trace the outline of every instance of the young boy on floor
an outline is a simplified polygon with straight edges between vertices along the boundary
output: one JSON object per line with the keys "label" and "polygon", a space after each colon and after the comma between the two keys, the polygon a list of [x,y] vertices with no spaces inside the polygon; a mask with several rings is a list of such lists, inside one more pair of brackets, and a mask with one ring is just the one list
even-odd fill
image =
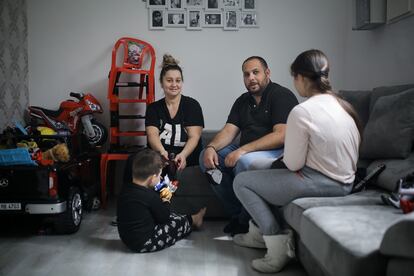
{"label": "young boy on floor", "polygon": [[186,215],[176,214],[170,211],[170,201],[172,194],[166,187],[159,193],[154,190],[154,186],[160,182],[160,176],[164,163],[160,154],[150,149],[145,149],[136,154],[133,161],[132,168],[132,175],[133,181],[124,184],[118,200],[117,212],[118,222],[118,231],[121,239],[128,248],[135,252],[141,253],[158,251],[173,245],[179,240],[188,236],[193,229],[201,227],[206,208],[202,208],[199,212],[194,215]]}

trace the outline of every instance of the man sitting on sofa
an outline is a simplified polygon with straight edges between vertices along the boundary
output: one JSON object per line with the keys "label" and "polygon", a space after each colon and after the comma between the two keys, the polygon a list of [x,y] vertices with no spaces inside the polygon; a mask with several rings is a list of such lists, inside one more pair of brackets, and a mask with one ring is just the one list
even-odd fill
{"label": "man sitting on sofa", "polygon": [[[253,56],[246,59],[242,65],[244,84],[248,91],[242,94],[233,105],[225,125],[222,129],[205,148],[200,157],[200,169],[213,177],[209,177],[213,189],[231,217],[230,223],[222,230],[233,235],[240,233],[246,233],[248,229],[248,221],[250,217],[234,194],[233,187],[233,179],[238,173],[248,170],[253,160],[277,158],[283,151],[286,121],[289,113],[298,102],[295,96],[290,90],[270,81],[270,71],[266,61],[261,57]],[[231,143],[241,133],[239,146]],[[220,177],[216,178],[217,172],[212,169],[218,169]]]}

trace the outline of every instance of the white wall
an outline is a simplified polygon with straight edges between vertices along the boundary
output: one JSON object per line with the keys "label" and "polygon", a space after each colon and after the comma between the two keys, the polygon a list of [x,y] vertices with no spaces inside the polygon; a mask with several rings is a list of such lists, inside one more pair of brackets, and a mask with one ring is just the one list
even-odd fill
{"label": "white wall", "polygon": [[[352,31],[352,13],[348,12],[347,34],[345,52],[344,81],[345,81],[344,89],[371,89],[378,86],[414,83],[414,16],[411,16],[392,24],[382,26],[373,30],[365,31]],[[351,3],[348,3],[348,11],[352,8]]]}
{"label": "white wall", "polygon": [[[341,88],[346,84],[343,79],[346,47],[345,35],[349,16],[346,1],[340,0],[258,0],[259,29],[241,29],[237,32],[206,28],[201,31],[187,31],[183,29],[168,29],[161,31],[148,31],[148,12],[144,3],[139,0],[124,0],[120,1],[102,0],[37,0],[28,2],[29,82],[30,104],[56,108],[58,102],[66,98],[69,91],[92,91],[107,107],[107,77],[110,66],[111,49],[118,38],[125,36],[135,37],[151,43],[155,48],[157,57],[160,62],[163,53],[169,52],[181,61],[185,79],[184,94],[194,97],[201,103],[205,115],[206,129],[218,129],[224,124],[230,108],[236,97],[245,91],[242,79],[241,62],[250,55],[260,55],[267,59],[272,72],[272,80],[293,89],[292,81],[288,69],[291,62],[301,51],[311,48],[318,48],[324,51],[330,59],[332,70],[331,76],[334,87]],[[162,92],[156,84],[156,99],[162,98]],[[109,114],[105,114],[101,119],[108,121]],[[159,71],[157,66],[157,78]]]}

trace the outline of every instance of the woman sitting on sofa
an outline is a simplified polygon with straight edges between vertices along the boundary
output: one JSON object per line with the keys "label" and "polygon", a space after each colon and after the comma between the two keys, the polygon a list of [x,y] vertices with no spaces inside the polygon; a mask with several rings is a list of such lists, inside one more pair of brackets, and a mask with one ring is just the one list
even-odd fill
{"label": "woman sitting on sofa", "polygon": [[[201,106],[196,100],[190,97],[182,95],[183,77],[182,70],[177,61],[171,55],[165,54],[161,65],[160,82],[165,97],[151,104],[147,107],[145,124],[146,128],[148,147],[160,153],[165,160],[169,160],[169,154],[174,153],[178,170],[182,170],[187,166],[198,165],[198,157],[202,149],[201,139],[201,133],[204,126],[204,121]],[[124,177],[124,183],[132,180],[132,164],[133,156],[130,156],[127,162]]]}
{"label": "woman sitting on sofa", "polygon": [[163,88],[165,97],[149,105],[146,112],[146,119],[145,123],[149,147],[156,151],[160,152],[163,157],[168,159],[169,153],[174,153],[176,162],[180,171],[188,165],[198,165],[198,157],[202,149],[200,137],[204,125],[204,121],[201,106],[196,100],[190,97],[182,95],[183,77],[182,70],[177,61],[170,55],[164,55],[160,77],[161,88]]}
{"label": "woman sitting on sofa", "polygon": [[261,248],[267,248],[267,254],[262,258],[251,261],[253,268],[262,272],[279,272],[289,260],[294,257],[293,232],[283,229],[281,224],[282,218],[276,217],[271,210],[271,205],[278,206],[283,206],[295,199],[303,197],[344,196],[351,192],[356,170],[360,140],[361,140],[357,115],[350,104],[339,98],[332,92],[332,88],[328,80],[329,68],[327,57],[319,50],[310,50],[302,53],[297,57],[291,66],[291,74],[294,79],[294,85],[299,94],[309,99],[295,107],[288,116],[287,124],[283,162],[287,168],[245,172],[238,175],[234,182],[234,189],[236,194],[257,225],[250,221],[248,234],[235,235],[234,242],[241,246]]}

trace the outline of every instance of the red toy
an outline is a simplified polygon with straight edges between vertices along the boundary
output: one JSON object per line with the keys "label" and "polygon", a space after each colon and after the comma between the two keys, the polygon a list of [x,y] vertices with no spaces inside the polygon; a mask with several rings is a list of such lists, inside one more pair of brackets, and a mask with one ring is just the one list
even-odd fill
{"label": "red toy", "polygon": [[[31,118],[31,123],[37,125],[43,125],[51,128],[59,134],[72,134],[83,133],[87,138],[90,145],[95,146],[104,144],[108,136],[107,129],[101,123],[97,122],[93,115],[95,113],[102,113],[102,107],[96,98],[89,93],[86,94],[70,92],[70,96],[76,98],[77,101],[69,99],[62,102],[58,110],[50,110],[35,106],[28,106],[28,112]],[[36,122],[40,120],[40,124]]]}
{"label": "red toy", "polygon": [[400,198],[400,207],[404,214],[410,213],[410,212],[414,211],[414,197],[406,197],[404,196]]}

